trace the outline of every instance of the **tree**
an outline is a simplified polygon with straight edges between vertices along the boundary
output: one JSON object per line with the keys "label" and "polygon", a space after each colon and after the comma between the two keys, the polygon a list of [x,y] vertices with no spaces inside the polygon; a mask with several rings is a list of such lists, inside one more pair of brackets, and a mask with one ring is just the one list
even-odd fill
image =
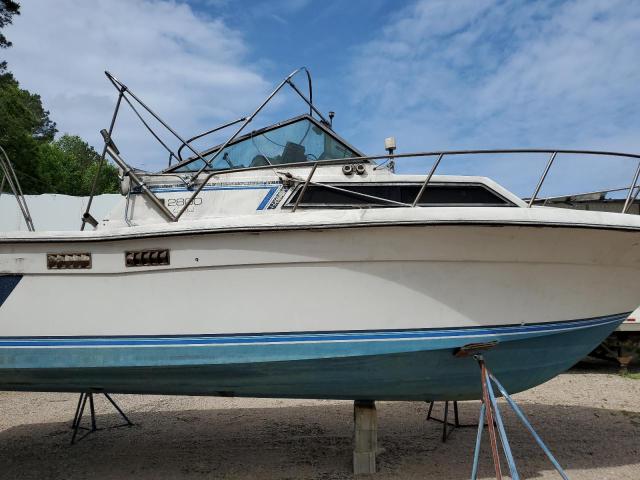
{"label": "tree", "polygon": [[[49,117],[49,112],[44,110],[40,97],[20,88],[18,83],[10,72],[2,72],[0,76],[0,143],[13,163],[20,183],[24,192],[30,194],[37,194],[46,192],[73,195],[89,195],[94,177],[101,159],[98,153],[78,136],[64,135],[55,141],[56,125]],[[105,161],[94,193],[117,193],[119,184],[117,167]]]}
{"label": "tree", "polygon": [[[75,195],[89,195],[95,175],[100,165],[100,157],[94,149],[77,136],[63,135],[59,140],[54,140],[57,131],[55,122],[50,119],[49,112],[44,109],[40,96],[21,88],[18,82],[8,70],[6,62],[0,62],[0,145],[4,148],[13,164],[24,194],[36,194],[48,192]],[[104,163],[95,193],[117,192],[119,183],[117,168],[109,162]],[[0,30],[11,23],[14,15],[19,15],[19,4],[12,0],[0,0]],[[11,43],[0,31],[0,49],[10,47]]]}
{"label": "tree", "polygon": [[[39,149],[38,176],[41,180],[47,192],[81,196],[90,195],[93,182],[100,163],[100,157],[98,153],[78,136],[64,135],[59,140],[42,144]],[[96,193],[117,193],[119,186],[118,170],[113,164],[106,161],[102,168],[96,189]]]}
{"label": "tree", "polygon": [[20,88],[18,83],[10,72],[2,70],[0,65],[0,143],[6,151],[14,165],[20,182],[25,193],[35,193],[42,191],[38,174],[38,149],[40,144],[52,141],[56,132],[56,127],[54,122],[50,120],[49,113],[42,106],[40,97]]}
{"label": "tree", "polygon": [[[12,44],[1,31],[6,26],[11,24],[14,15],[20,15],[19,11],[20,7],[18,3],[12,0],[0,0],[0,48],[9,48]],[[0,70],[6,70],[6,61],[2,61],[0,64]]]}

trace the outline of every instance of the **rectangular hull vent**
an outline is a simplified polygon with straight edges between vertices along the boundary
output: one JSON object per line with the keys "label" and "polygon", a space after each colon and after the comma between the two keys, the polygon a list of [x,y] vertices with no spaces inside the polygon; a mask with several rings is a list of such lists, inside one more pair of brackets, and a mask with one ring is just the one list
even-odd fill
{"label": "rectangular hull vent", "polygon": [[73,269],[90,269],[92,266],[92,260],[91,253],[51,253],[47,255],[47,268],[52,270]]}
{"label": "rectangular hull vent", "polygon": [[127,251],[125,254],[125,262],[127,267],[157,266],[170,265],[169,249],[164,249],[162,250],[153,250],[131,251]]}

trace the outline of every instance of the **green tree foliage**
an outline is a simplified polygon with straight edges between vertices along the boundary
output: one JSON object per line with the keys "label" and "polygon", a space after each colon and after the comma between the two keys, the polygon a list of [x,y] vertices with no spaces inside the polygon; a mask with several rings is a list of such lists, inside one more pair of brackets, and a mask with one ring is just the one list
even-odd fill
{"label": "green tree foliage", "polygon": [[[20,10],[19,12],[20,7],[18,3],[12,0],[0,0],[0,30],[6,26],[11,24],[14,15],[20,15]],[[9,47],[13,44],[0,32],[0,48],[5,48]]]}
{"label": "green tree foliage", "polygon": [[[0,0],[0,48],[9,48],[12,44],[1,31],[4,27],[12,23],[13,16],[20,14],[19,10],[20,8],[19,4],[12,0]],[[6,61],[2,61],[0,64],[0,70],[6,70]]]}
{"label": "green tree foliage", "polygon": [[[6,62],[0,62],[0,144],[6,151],[14,166],[24,193],[32,194],[47,193],[59,193],[73,195],[89,195],[94,178],[100,163],[100,157],[94,149],[77,136],[65,135],[55,141],[56,125],[49,117],[49,112],[44,109],[40,96],[21,88],[18,82],[7,69]],[[118,192],[118,173],[116,167],[105,161],[96,189],[96,194]],[[13,15],[19,15],[19,5],[12,0],[0,0],[0,29],[11,23]],[[11,47],[11,42],[0,32],[0,48]]]}
{"label": "green tree foliage", "polygon": [[21,89],[11,73],[4,71],[0,71],[0,143],[6,151],[17,171],[20,182],[24,191],[30,193],[38,191],[40,181],[37,177],[38,149],[40,144],[52,141],[56,131],[55,124],[49,119],[48,114],[42,107],[40,97]]}
{"label": "green tree foliage", "polygon": [[[38,176],[46,187],[49,193],[61,193],[78,196],[85,196],[91,193],[92,184],[99,166],[100,158],[98,153],[78,136],[64,135],[59,139],[53,142],[41,144],[39,150]],[[96,190],[100,193],[113,193],[118,191],[118,172],[116,167],[109,163],[104,163]]]}

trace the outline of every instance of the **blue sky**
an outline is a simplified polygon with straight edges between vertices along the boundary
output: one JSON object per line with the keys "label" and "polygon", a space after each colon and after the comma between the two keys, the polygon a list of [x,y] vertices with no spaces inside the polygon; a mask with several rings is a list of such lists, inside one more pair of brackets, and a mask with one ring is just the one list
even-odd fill
{"label": "blue sky", "polygon": [[[621,0],[538,1],[470,0],[357,1],[309,0],[239,1],[225,0],[32,0],[22,2],[22,14],[6,32],[15,47],[5,52],[10,68],[25,87],[40,93],[62,132],[77,133],[99,147],[99,129],[106,126],[115,98],[101,71],[110,69],[186,136],[250,111],[282,77],[298,66],[308,65],[314,77],[315,97],[322,111],[336,110],[335,130],[367,153],[381,153],[384,137],[395,135],[400,151],[475,148],[544,147],[607,149],[640,152],[640,61],[640,2]],[[600,163],[567,157],[558,160],[545,190],[549,194],[628,185],[635,164],[611,159]],[[512,157],[501,161],[449,161],[442,171],[489,175],[524,195],[546,160],[541,157],[518,159]],[[150,170],[161,168],[167,159],[125,115],[116,130],[116,139],[129,162]],[[285,94],[259,119],[257,126],[301,113],[302,105]],[[403,167],[406,171],[426,170],[429,163],[414,161]]]}

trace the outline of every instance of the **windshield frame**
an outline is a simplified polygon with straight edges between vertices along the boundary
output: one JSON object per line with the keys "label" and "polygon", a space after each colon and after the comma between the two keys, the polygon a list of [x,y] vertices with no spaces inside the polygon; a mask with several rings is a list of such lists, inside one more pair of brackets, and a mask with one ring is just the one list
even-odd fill
{"label": "windshield frame", "polygon": [[[281,122],[276,123],[248,133],[238,137],[226,147],[232,146],[256,136],[297,122],[303,120],[307,120],[320,129],[334,140],[355,153],[357,157],[365,157],[364,153],[350,144],[345,140],[339,136],[328,126],[307,114],[303,114]],[[184,171],[176,171],[179,169],[195,161],[201,160],[198,156],[191,156],[183,161],[161,171],[160,173],[189,173]],[[200,152],[201,157],[205,157],[219,150],[224,144],[222,143]],[[210,172],[214,171],[219,172],[236,171],[231,168],[219,170],[208,167],[203,171]],[[313,160],[307,163],[312,164]],[[334,159],[337,161],[341,159]]]}

